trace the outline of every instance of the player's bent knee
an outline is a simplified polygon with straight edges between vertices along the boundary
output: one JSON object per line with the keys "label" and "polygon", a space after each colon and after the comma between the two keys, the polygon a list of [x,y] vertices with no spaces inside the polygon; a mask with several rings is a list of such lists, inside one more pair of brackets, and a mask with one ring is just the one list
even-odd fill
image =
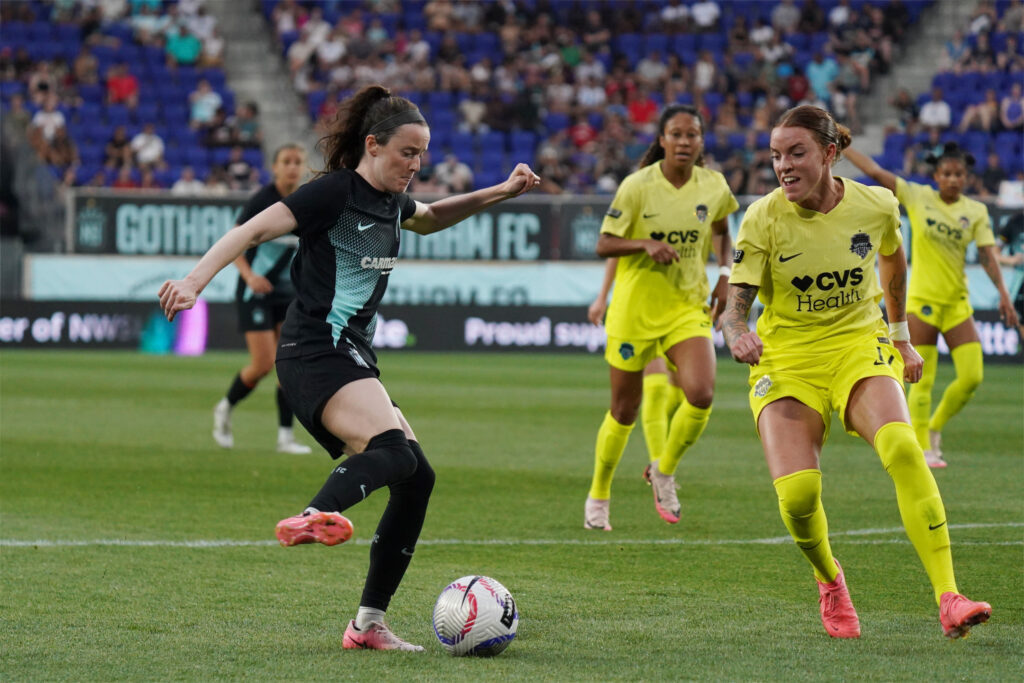
{"label": "player's bent knee", "polygon": [[913,429],[910,425],[900,422],[893,422],[882,426],[875,435],[874,446],[887,472],[891,474],[894,469],[923,466],[923,452],[917,440]]}
{"label": "player's bent knee", "polygon": [[811,516],[819,509],[821,498],[821,471],[816,469],[808,469],[799,471],[776,479],[773,483],[778,496],[780,510],[784,515],[794,518],[805,518]]}
{"label": "player's bent knee", "polygon": [[386,460],[389,471],[388,481],[399,481],[413,476],[417,472],[418,460],[403,430],[399,429],[393,429],[380,433],[370,439],[364,452],[374,451],[382,458]]}

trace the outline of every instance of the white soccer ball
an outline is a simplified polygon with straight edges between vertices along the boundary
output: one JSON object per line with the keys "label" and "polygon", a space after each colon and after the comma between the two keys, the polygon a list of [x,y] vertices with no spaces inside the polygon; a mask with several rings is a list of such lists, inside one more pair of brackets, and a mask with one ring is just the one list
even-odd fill
{"label": "white soccer ball", "polygon": [[452,656],[494,656],[504,651],[515,637],[519,619],[519,613],[511,593],[499,582],[486,576],[470,575],[456,580],[442,590],[436,602],[433,613],[433,628],[438,639]]}

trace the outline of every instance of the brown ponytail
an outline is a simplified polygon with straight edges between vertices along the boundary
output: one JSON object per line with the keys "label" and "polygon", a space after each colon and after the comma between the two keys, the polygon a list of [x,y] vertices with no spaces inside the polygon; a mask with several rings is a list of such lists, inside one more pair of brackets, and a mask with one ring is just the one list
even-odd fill
{"label": "brown ponytail", "polygon": [[824,151],[830,143],[836,145],[836,155],[832,163],[834,164],[840,159],[842,151],[849,147],[852,141],[851,131],[845,126],[836,122],[830,113],[824,109],[813,105],[801,105],[790,109],[781,116],[775,127],[799,127],[810,131]]}

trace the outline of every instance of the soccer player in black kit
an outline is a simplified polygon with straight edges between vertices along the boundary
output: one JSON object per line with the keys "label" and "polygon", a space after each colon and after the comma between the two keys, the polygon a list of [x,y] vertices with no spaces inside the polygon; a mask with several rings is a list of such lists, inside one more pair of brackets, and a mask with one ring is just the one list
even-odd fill
{"label": "soccer player in black kit", "polygon": [[291,271],[298,297],[288,310],[277,352],[277,375],[298,419],[333,457],[351,456],[337,465],[302,514],[282,520],[275,533],[283,546],[317,542],[331,546],[351,538],[352,524],[340,513],[386,485],[391,495],[371,544],[369,569],[356,618],[350,622],[342,640],[344,649],[424,650],[395,636],[384,622],[384,613],[406,570],[418,540],[435,476],[408,422],[381,384],[372,345],[377,309],[398,256],[400,228],[426,235],[449,227],[487,207],[534,189],[541,180],[526,164],[518,164],[502,184],[424,204],[405,194],[430,140],[429,127],[415,105],[380,86],[367,86],[342,103],[331,131],[322,141],[326,165],[318,177],[218,240],[183,280],[165,282],[158,292],[167,319],[190,307],[215,274],[249,248],[293,231],[300,239]]}
{"label": "soccer player in black kit", "polygon": [[[290,235],[246,249],[234,262],[239,272],[236,299],[240,330],[244,335],[250,358],[249,363],[236,374],[226,394],[214,408],[213,438],[222,448],[232,448],[234,444],[230,413],[236,404],[249,395],[259,382],[273,369],[277,344],[288,306],[295,297],[295,290],[290,278],[290,268],[298,241]],[[306,168],[305,150],[299,144],[289,143],[278,148],[274,154],[271,167],[273,181],[260,189],[247,201],[239,215],[236,225],[240,225],[293,192],[299,185]],[[307,454],[311,449],[295,440],[293,429],[293,412],[282,389],[278,385],[276,395],[279,422],[277,450],[284,453]]]}

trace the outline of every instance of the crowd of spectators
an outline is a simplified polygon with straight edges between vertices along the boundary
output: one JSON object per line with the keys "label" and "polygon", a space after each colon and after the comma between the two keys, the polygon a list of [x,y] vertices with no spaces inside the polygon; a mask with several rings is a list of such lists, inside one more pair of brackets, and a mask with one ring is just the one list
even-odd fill
{"label": "crowd of spectators", "polygon": [[897,112],[898,122],[888,133],[885,153],[877,160],[890,170],[925,181],[930,174],[925,158],[948,141],[955,141],[975,156],[976,164],[970,192],[983,198],[998,197],[1005,181],[1020,185],[1024,179],[1024,3],[1020,0],[1004,0],[998,3],[980,0],[963,27],[958,26],[944,46],[943,55],[929,91],[916,97],[904,88],[889,102]]}
{"label": "crowd of spectators", "polygon": [[[210,193],[252,189],[265,178],[260,149],[262,140],[256,103],[241,103],[235,111],[233,97],[224,86],[223,63],[224,41],[203,0],[99,0],[83,2],[56,0],[0,3],[0,21],[6,30],[0,40],[0,92],[5,104],[5,118],[23,131],[34,149],[66,186],[81,185],[150,189],[171,187],[188,172],[188,181],[196,181],[199,172]],[[209,79],[216,77],[216,89]]]}
{"label": "crowd of spectators", "polygon": [[[517,159],[506,158],[496,165],[483,154],[482,134],[524,132],[535,137],[534,162],[546,172],[544,190],[551,192],[610,192],[629,171],[654,135],[658,112],[667,103],[678,102],[695,105],[706,120],[708,165],[727,171],[736,193],[757,193],[774,184],[763,142],[777,113],[796,104],[810,102],[830,107],[840,119],[858,130],[857,97],[870,88],[873,75],[887,72],[897,46],[913,19],[903,1],[798,0],[732,2],[726,13],[715,0],[652,2],[600,2],[540,0],[482,3],[441,0],[366,3],[364,7],[338,1],[312,4],[293,0],[265,0],[263,8],[280,42],[295,88],[307,97],[319,130],[334,116],[338,101],[365,84],[384,83],[421,105],[429,115],[437,160],[453,155],[483,182],[492,180]],[[436,174],[429,166],[425,172],[434,183]]]}

